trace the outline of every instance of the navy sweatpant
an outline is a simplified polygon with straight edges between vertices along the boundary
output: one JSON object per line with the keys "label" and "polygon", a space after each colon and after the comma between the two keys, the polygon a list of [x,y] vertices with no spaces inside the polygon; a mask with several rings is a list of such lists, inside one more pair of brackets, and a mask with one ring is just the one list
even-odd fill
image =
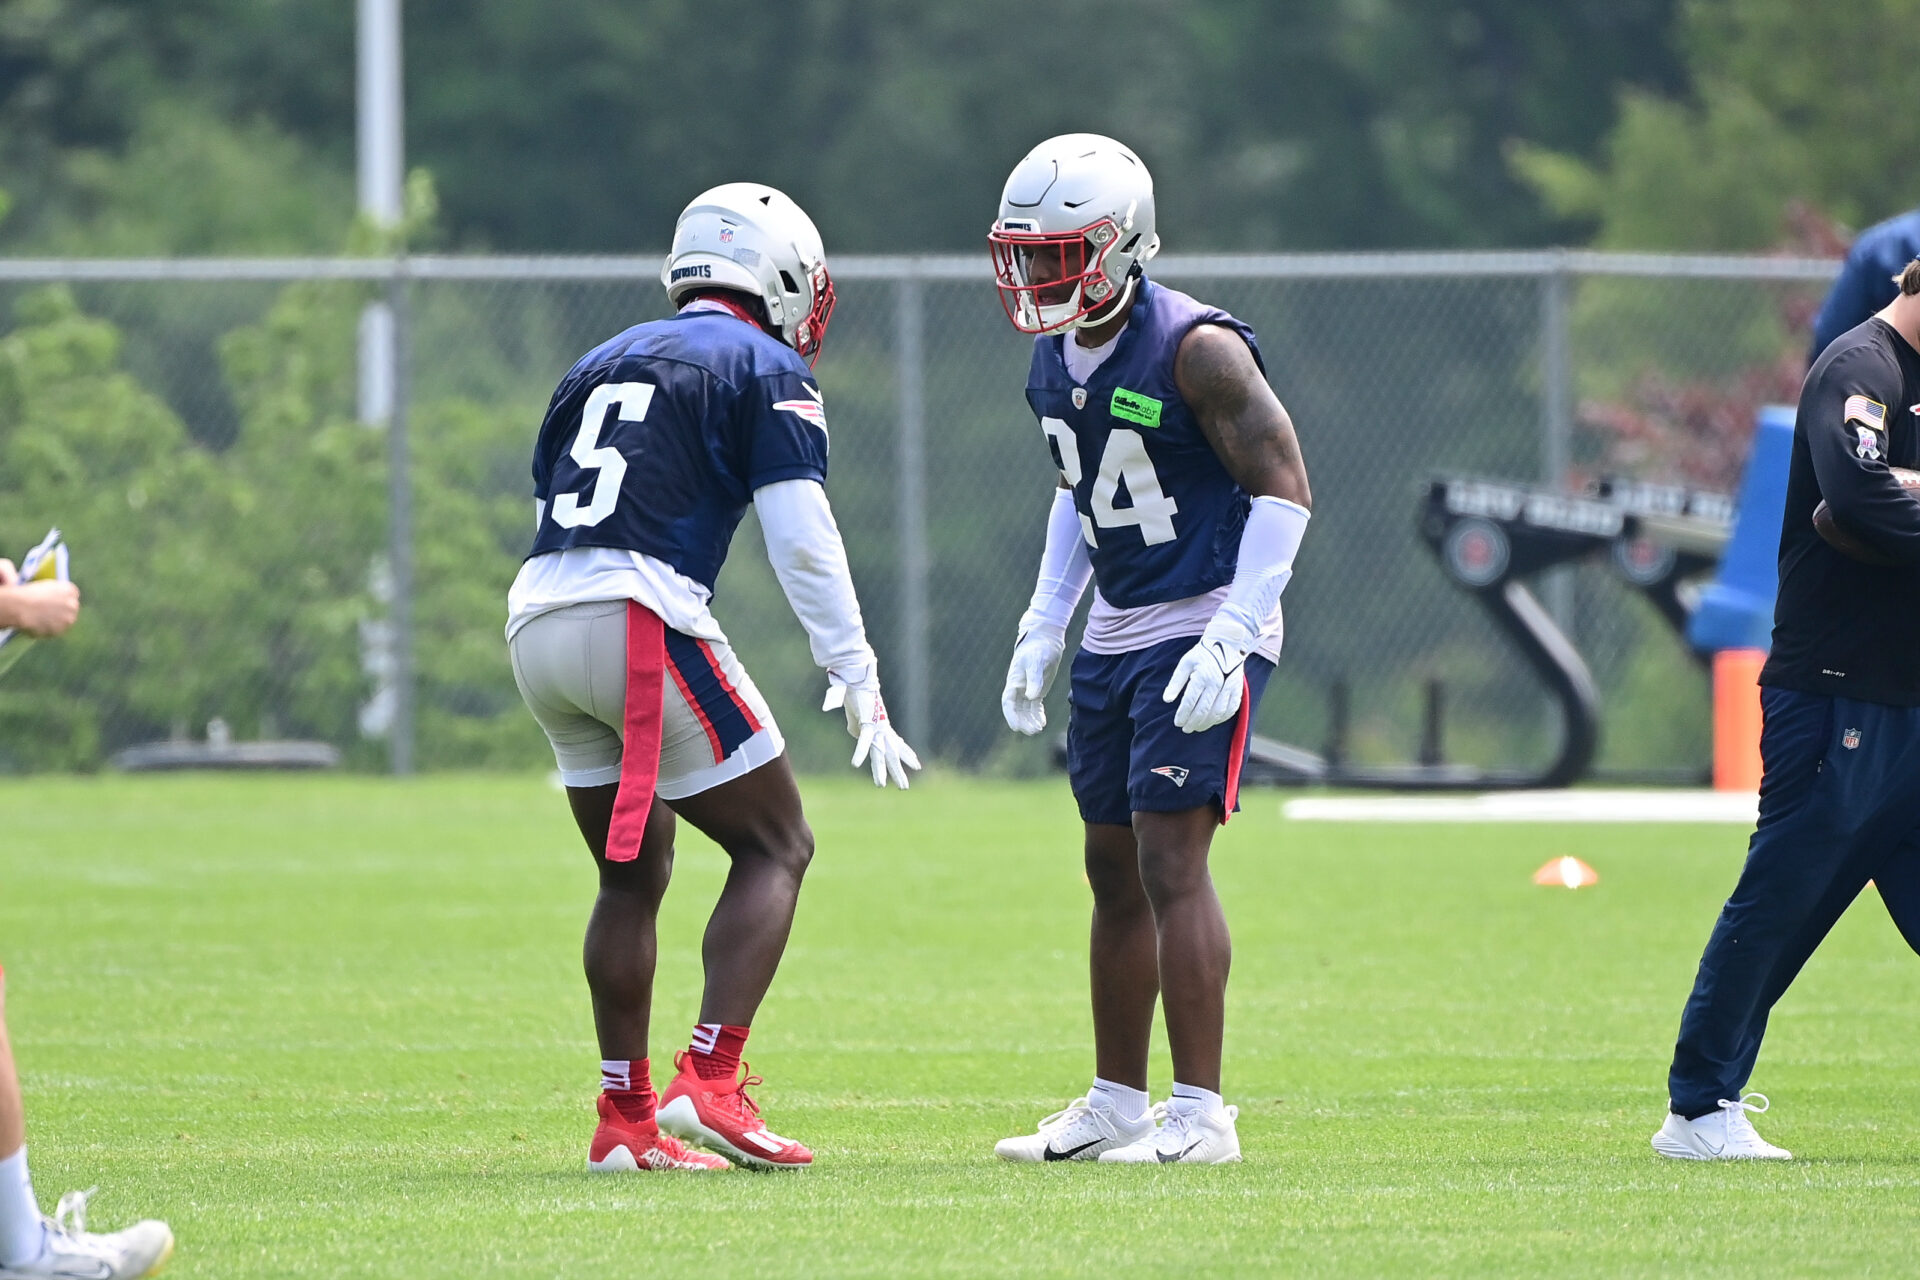
{"label": "navy sweatpant", "polygon": [[1920,952],[1920,710],[1768,688],[1761,690],[1764,718],[1759,819],[1739,881],[1716,921],[1684,1012],[1669,1081],[1670,1108],[1688,1118],[1713,1111],[1721,1099],[1737,1099],[1752,1074],[1770,1011],[1842,913],[1872,879],[1907,943]]}

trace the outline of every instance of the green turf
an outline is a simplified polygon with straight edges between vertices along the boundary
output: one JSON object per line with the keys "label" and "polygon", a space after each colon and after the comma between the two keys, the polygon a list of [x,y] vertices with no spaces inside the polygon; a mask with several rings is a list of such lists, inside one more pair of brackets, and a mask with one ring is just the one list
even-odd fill
{"label": "green turf", "polygon": [[[773,1126],[813,1144],[820,1164],[807,1174],[595,1177],[582,1170],[598,1068],[577,954],[592,878],[557,794],[536,778],[15,780],[0,785],[0,946],[41,1195],[99,1182],[98,1223],[156,1213],[176,1226],[180,1277],[758,1275],[1912,1273],[1920,1222],[1920,1118],[1911,1066],[1920,1042],[1920,970],[1873,900],[1856,907],[1780,1008],[1756,1082],[1777,1104],[1762,1130],[1801,1158],[1769,1167],[1679,1166],[1652,1156],[1667,1051],[1700,945],[1737,868],[1745,833],[1725,827],[1373,827],[1282,823],[1274,792],[1257,792],[1216,848],[1216,871],[1236,937],[1226,1079],[1248,1158],[1240,1167],[1000,1166],[990,1146],[1082,1089],[1090,1073],[1084,971],[1086,899],[1065,783],[991,784],[936,774],[904,797],[839,778],[806,785],[819,846],[792,949],[749,1048]],[[697,1008],[697,935],[720,878],[720,855],[689,836],[664,922],[654,1054],[668,1057]],[[1533,887],[1534,867],[1563,852],[1587,858],[1604,880],[1579,893]]]}

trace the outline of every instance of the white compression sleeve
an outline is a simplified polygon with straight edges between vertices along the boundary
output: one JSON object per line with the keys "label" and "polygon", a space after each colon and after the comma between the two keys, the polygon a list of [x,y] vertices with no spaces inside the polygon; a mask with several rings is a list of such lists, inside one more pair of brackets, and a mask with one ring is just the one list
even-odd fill
{"label": "white compression sleeve", "polygon": [[754,500],[772,567],[794,613],[808,633],[813,660],[842,684],[867,688],[878,679],[874,652],[868,643],[841,536],[822,486],[814,480],[796,479],[769,484],[755,491]]}
{"label": "white compression sleeve", "polygon": [[1310,517],[1308,509],[1284,499],[1265,495],[1254,497],[1241,538],[1235,575],[1215,617],[1241,625],[1248,635],[1257,637],[1266,625],[1292,575],[1292,567]]}
{"label": "white compression sleeve", "polygon": [[1046,543],[1031,604],[1019,623],[1020,636],[1041,627],[1062,638],[1092,575],[1092,567],[1079,516],[1069,490],[1057,488],[1047,524]]}

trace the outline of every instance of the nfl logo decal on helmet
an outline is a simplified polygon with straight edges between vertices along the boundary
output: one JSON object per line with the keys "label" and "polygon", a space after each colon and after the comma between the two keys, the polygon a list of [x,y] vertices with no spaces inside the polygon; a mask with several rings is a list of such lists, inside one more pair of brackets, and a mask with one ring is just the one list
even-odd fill
{"label": "nfl logo decal on helmet", "polygon": [[777,335],[810,363],[816,360],[835,302],[835,292],[825,264],[823,243],[815,224],[793,200],[775,188],[757,183],[731,183],[715,187],[694,198],[676,223],[672,249],[662,267],[661,279],[676,307],[696,289],[718,287],[745,293],[760,300]]}

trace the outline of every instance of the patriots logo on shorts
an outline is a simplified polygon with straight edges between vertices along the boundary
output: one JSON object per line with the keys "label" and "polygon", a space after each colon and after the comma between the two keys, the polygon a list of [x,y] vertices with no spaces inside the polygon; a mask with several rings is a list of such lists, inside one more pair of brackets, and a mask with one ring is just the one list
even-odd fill
{"label": "patriots logo on shorts", "polygon": [[1183,787],[1190,774],[1189,769],[1179,766],[1163,766],[1154,768],[1149,771],[1153,774],[1162,776],[1173,782],[1176,787]]}

